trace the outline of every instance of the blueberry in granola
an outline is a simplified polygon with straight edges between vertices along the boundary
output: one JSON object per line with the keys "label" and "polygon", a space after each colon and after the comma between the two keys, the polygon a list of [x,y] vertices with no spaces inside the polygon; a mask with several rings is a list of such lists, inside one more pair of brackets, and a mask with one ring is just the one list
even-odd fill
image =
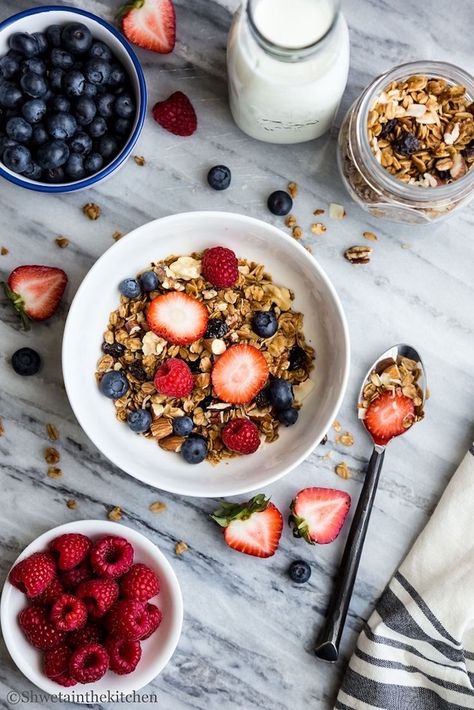
{"label": "blueberry in granola", "polygon": [[270,338],[278,331],[278,322],[274,312],[270,310],[271,311],[259,311],[254,314],[252,321],[252,326],[255,333],[263,338]]}
{"label": "blueberry in granola", "polygon": [[272,406],[277,410],[283,410],[289,408],[293,402],[293,392],[291,383],[281,378],[275,378],[270,382],[268,390],[269,390],[269,399]]}
{"label": "blueberry in granola", "polygon": [[123,280],[119,284],[119,290],[121,294],[129,298],[138,298],[141,294],[141,287],[137,279],[128,278]]}
{"label": "blueberry in granola", "polygon": [[111,399],[118,399],[126,394],[129,389],[129,383],[125,375],[119,371],[112,370],[105,373],[100,382],[99,387],[103,395]]}
{"label": "blueberry in granola", "polygon": [[159,281],[157,276],[154,271],[147,271],[140,275],[140,283],[142,288],[144,292],[149,292],[153,291],[157,289],[159,285]]}
{"label": "blueberry in granola", "polygon": [[145,409],[139,409],[129,413],[127,418],[127,422],[132,432],[139,433],[144,433],[149,429],[152,422],[152,416],[149,410]]}
{"label": "blueberry in granola", "polygon": [[188,436],[191,432],[194,426],[193,421],[189,416],[179,416],[174,418],[173,423],[173,433],[179,436]]}
{"label": "blueberry in granola", "polygon": [[181,449],[181,453],[186,462],[192,464],[197,464],[202,462],[207,457],[208,447],[206,440],[201,435],[190,435],[183,444]]}
{"label": "blueberry in granola", "polygon": [[280,422],[286,427],[291,426],[295,424],[298,418],[299,414],[298,410],[290,406],[289,408],[277,411],[277,417]]}

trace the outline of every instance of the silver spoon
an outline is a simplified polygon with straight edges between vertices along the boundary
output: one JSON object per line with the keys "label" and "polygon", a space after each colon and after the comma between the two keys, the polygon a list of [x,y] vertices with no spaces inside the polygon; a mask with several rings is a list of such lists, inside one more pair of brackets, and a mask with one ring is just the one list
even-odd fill
{"label": "silver spoon", "polygon": [[[378,444],[366,427],[374,446],[365,476],[364,482],[347,540],[332,597],[330,601],[325,623],[317,639],[315,652],[317,657],[329,662],[338,661],[340,643],[356,577],[384,458],[386,447],[390,440]],[[397,362],[400,357],[408,358],[416,362],[420,371],[420,375],[417,383],[422,391],[422,407],[426,397],[426,376],[422,361],[417,351],[411,346],[404,344],[397,344],[381,355],[371,367],[364,379],[360,390],[358,402],[362,402],[364,389],[373,371],[379,375],[390,363]]]}

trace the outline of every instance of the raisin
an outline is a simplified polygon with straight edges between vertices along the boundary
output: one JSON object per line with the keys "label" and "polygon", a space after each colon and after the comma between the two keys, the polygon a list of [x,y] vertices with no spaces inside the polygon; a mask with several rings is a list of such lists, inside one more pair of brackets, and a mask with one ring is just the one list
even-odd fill
{"label": "raisin", "polygon": [[381,131],[378,137],[381,138],[387,138],[388,135],[394,131],[398,123],[397,119],[393,118],[393,119],[388,120],[383,126]]}
{"label": "raisin", "polygon": [[258,408],[263,408],[269,405],[268,391],[267,389],[262,389],[256,396],[255,398],[255,402]]}
{"label": "raisin", "polygon": [[208,408],[210,404],[214,401],[213,395],[209,395],[199,402],[198,406],[204,410]]}
{"label": "raisin", "polygon": [[392,146],[395,151],[400,154],[405,156],[409,156],[421,149],[420,142],[413,133],[409,132],[403,132],[397,139],[392,142]]}
{"label": "raisin", "polygon": [[219,318],[214,318],[209,321],[207,329],[205,335],[206,338],[223,338],[227,334],[229,329],[227,323],[223,319]]}
{"label": "raisin", "polygon": [[128,368],[128,372],[140,382],[143,382],[147,380],[147,376],[142,366],[138,363],[132,363]]}
{"label": "raisin", "polygon": [[123,345],[119,343],[114,343],[110,344],[105,342],[102,345],[102,349],[104,353],[110,355],[115,358],[120,358],[123,354],[125,349]]}
{"label": "raisin", "polygon": [[199,358],[193,361],[186,361],[192,373],[199,373],[200,371],[200,363]]}
{"label": "raisin", "polygon": [[305,352],[301,347],[296,345],[290,350],[289,357],[289,371],[293,371],[304,367],[307,361],[307,356]]}
{"label": "raisin", "polygon": [[462,155],[467,159],[473,159],[474,157],[474,140],[472,140],[461,152]]}
{"label": "raisin", "polygon": [[451,178],[451,174],[449,170],[437,170],[437,173],[440,179],[446,181],[450,180]]}

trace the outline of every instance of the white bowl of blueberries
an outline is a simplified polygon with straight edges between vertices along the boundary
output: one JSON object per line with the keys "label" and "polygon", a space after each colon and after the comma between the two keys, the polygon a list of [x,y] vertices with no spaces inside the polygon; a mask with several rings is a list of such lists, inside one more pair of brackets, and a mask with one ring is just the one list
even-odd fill
{"label": "white bowl of blueberries", "polygon": [[118,170],[130,154],[141,132],[145,117],[147,98],[143,71],[133,49],[120,32],[99,17],[78,8],[44,6],[25,11],[11,17],[0,24],[0,175],[19,186],[42,192],[71,192],[97,184]]}

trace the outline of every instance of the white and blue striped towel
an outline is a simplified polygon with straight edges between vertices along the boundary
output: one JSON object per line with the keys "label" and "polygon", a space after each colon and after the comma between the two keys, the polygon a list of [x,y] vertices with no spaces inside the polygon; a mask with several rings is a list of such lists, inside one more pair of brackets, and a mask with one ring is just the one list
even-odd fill
{"label": "white and blue striped towel", "polygon": [[335,706],[339,710],[457,710],[474,708],[474,445],[464,459],[450,482],[429,522],[383,594],[367,624],[361,633],[344,678]]}

